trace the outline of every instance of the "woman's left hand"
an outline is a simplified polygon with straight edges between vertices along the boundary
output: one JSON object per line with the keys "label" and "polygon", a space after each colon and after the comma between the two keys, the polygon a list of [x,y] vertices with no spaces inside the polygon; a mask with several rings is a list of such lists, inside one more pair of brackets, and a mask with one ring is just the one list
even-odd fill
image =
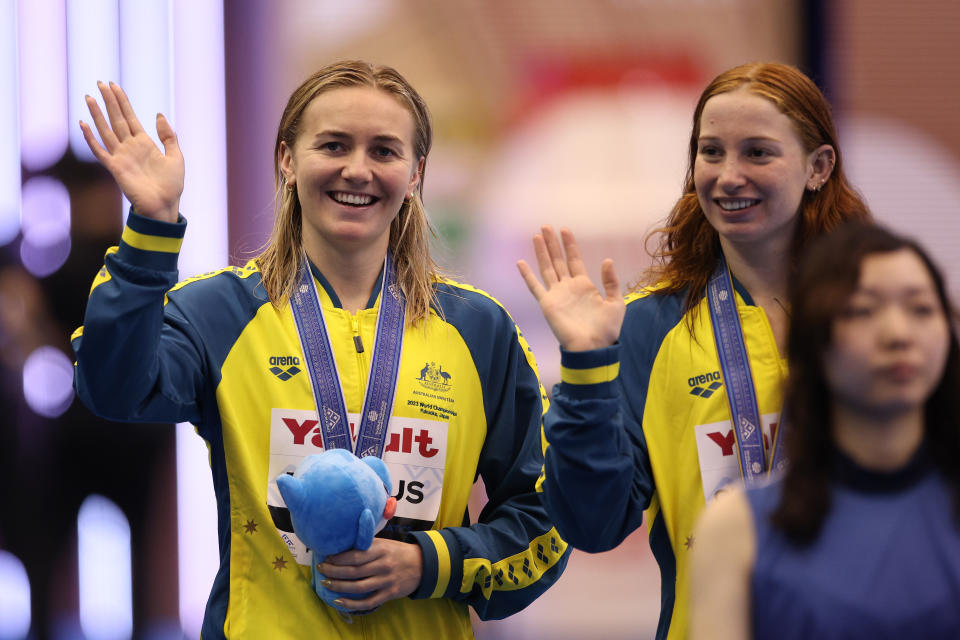
{"label": "woman's left hand", "polygon": [[358,611],[373,609],[390,600],[404,597],[415,591],[421,581],[423,566],[422,552],[418,544],[375,538],[368,550],[349,550],[326,558],[317,568],[327,578],[322,585],[333,591],[344,593],[360,593],[374,592],[368,597],[361,600],[341,598],[339,604],[345,608]]}

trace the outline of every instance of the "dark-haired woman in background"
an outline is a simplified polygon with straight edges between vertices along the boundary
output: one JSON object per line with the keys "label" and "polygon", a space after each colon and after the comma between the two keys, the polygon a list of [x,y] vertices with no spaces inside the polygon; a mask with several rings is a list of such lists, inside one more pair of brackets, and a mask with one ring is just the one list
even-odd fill
{"label": "dark-haired woman in background", "polygon": [[780,482],[729,492],[710,506],[698,526],[698,549],[693,553],[691,594],[692,638],[740,638],[959,638],[960,634],[960,355],[943,278],[921,247],[878,227],[847,225],[811,248],[791,287],[791,326],[788,345],[791,371],[785,406],[792,422],[785,440],[790,464]]}

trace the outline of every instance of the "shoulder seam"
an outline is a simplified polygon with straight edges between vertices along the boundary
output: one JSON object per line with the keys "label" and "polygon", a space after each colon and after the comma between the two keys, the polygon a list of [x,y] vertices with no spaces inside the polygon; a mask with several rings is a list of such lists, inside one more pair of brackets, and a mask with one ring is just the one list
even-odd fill
{"label": "shoulder seam", "polygon": [[229,272],[242,279],[247,278],[259,272],[258,268],[253,261],[249,261],[244,267],[228,266],[213,271],[200,274],[190,277],[175,284],[167,293],[176,291],[189,284],[211,278]]}
{"label": "shoulder seam", "polygon": [[624,297],[625,304],[647,297],[655,293],[668,286],[669,282],[663,281],[650,285],[644,286],[638,289],[631,290]]}
{"label": "shoulder seam", "polygon": [[496,298],[487,292],[483,290],[468,284],[459,282],[445,277],[439,277],[433,282],[436,284],[443,284],[454,288],[472,292],[487,298],[493,302],[499,307],[506,312],[505,306]]}

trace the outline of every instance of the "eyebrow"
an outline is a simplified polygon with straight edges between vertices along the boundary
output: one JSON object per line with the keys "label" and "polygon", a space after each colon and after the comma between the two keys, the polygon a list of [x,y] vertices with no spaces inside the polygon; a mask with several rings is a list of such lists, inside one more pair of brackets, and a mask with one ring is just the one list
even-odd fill
{"label": "eyebrow", "polygon": [[[766,136],[754,136],[743,139],[741,142],[749,143],[756,142],[768,142],[781,143],[780,139]],[[720,136],[700,136],[698,139],[699,142],[720,140]]]}
{"label": "eyebrow", "polygon": [[[341,139],[352,139],[352,136],[346,132],[332,129],[329,129],[318,132],[314,137],[314,139],[325,137],[331,137]],[[403,141],[397,136],[390,134],[380,134],[373,137],[373,141],[401,144]]]}
{"label": "eyebrow", "polygon": [[[937,295],[934,287],[922,285],[910,285],[905,288],[896,291],[897,295],[912,297],[927,295]],[[854,290],[853,295],[859,294],[874,297],[884,297],[887,293],[873,287],[858,287]]]}

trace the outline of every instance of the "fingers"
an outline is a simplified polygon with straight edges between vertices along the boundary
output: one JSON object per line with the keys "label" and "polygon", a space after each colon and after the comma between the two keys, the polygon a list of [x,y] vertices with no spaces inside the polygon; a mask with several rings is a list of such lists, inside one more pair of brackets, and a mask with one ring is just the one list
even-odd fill
{"label": "fingers", "polygon": [[544,226],[541,230],[544,243],[554,270],[558,279],[561,279],[570,275],[570,273],[559,239],[551,226]]}
{"label": "fingers", "polygon": [[145,131],[138,119],[133,109],[127,96],[121,87],[111,82],[110,84],[119,105],[120,110],[128,125],[130,132],[134,135]]}
{"label": "fingers", "polygon": [[353,581],[370,575],[370,570],[360,565],[331,564],[327,562],[317,564],[317,570],[324,575],[331,579],[344,580],[348,580]]}
{"label": "fingers", "polygon": [[131,135],[131,129],[121,109],[117,95],[114,89],[115,85],[112,83],[108,85],[102,82],[98,82],[98,87],[101,93],[110,123],[114,133],[121,142]]}
{"label": "fingers", "polygon": [[356,580],[336,579],[327,578],[321,582],[322,586],[332,591],[350,594],[366,593],[384,588],[389,583],[383,576],[370,576],[365,578]]}
{"label": "fingers", "polygon": [[167,157],[181,157],[182,154],[179,148],[177,136],[168,121],[163,114],[157,113],[156,128],[158,137],[164,146],[164,152]]}
{"label": "fingers", "polygon": [[107,152],[100,144],[93,133],[90,126],[81,120],[79,124],[82,131],[84,139],[98,161],[105,165],[109,154]]}
{"label": "fingers", "polygon": [[[336,554],[327,556],[322,563],[318,563],[318,569],[322,567],[326,569],[336,568],[350,566],[359,566],[367,563],[380,556],[372,546],[369,550],[352,549]],[[322,568],[321,572],[326,573]]]}
{"label": "fingers", "polygon": [[120,144],[106,120],[96,101],[92,96],[86,95],[85,100],[92,119],[105,148],[111,153]]}
{"label": "fingers", "polygon": [[566,257],[567,265],[572,276],[587,275],[586,269],[582,260],[576,240],[572,232],[567,228],[561,228],[561,237]]}
{"label": "fingers", "polygon": [[605,296],[608,301],[614,301],[621,300],[622,296],[620,289],[620,283],[617,275],[614,269],[613,260],[608,258],[604,260],[601,266],[601,279]]}
{"label": "fingers", "polygon": [[535,234],[532,240],[539,270],[543,279],[545,287],[549,289],[558,281],[558,277],[554,265],[544,238],[542,234]]}
{"label": "fingers", "polygon": [[546,293],[545,289],[541,284],[534,273],[532,268],[523,260],[518,260],[517,266],[524,281],[535,299],[539,302]]}
{"label": "fingers", "polygon": [[378,607],[391,599],[382,592],[377,591],[369,597],[364,599],[358,600],[347,598],[337,598],[334,602],[336,605],[347,609],[351,611],[366,611]]}

